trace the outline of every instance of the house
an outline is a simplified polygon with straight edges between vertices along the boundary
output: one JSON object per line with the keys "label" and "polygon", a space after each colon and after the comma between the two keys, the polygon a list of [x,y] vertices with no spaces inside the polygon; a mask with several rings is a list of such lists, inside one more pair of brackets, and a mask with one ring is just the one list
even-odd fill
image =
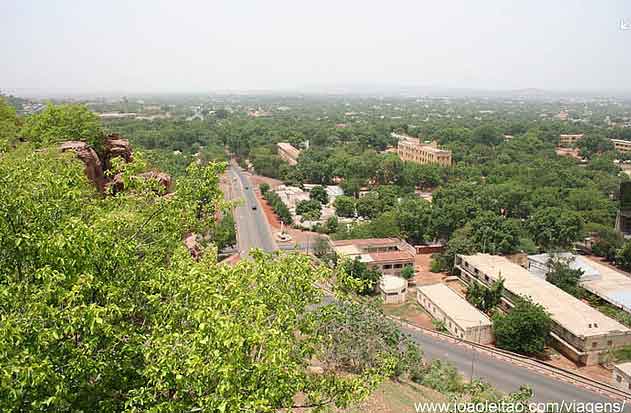
{"label": "house", "polygon": [[298,162],[298,158],[300,154],[300,150],[296,148],[290,144],[285,142],[277,143],[278,155],[290,165],[296,165]]}
{"label": "house", "polygon": [[331,241],[331,248],[338,256],[353,259],[357,258],[362,262],[366,263],[369,268],[375,269],[386,275],[400,276],[404,267],[413,267],[415,258],[415,249],[405,241],[395,238],[373,238],[371,239],[356,239]]}
{"label": "house", "polygon": [[612,379],[614,386],[620,389],[628,392],[631,391],[631,362],[627,362],[623,363],[614,365],[612,373]]}

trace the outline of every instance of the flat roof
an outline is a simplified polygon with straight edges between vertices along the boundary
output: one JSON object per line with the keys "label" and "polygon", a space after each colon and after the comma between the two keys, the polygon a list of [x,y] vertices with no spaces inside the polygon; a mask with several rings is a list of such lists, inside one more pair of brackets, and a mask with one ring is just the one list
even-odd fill
{"label": "flat roof", "polygon": [[407,281],[400,277],[389,275],[382,275],[379,286],[385,292],[399,292],[407,286]]}
{"label": "flat roof", "polygon": [[390,246],[399,245],[401,242],[401,240],[397,238],[367,238],[365,239],[356,239],[340,240],[336,240],[332,241],[332,245],[337,246],[354,245],[360,247],[371,247]]}
{"label": "flat roof", "polygon": [[602,335],[614,332],[626,332],[630,331],[627,327],[601,313],[592,307],[544,280],[532,274],[527,270],[503,257],[486,254],[478,254],[474,255],[460,255],[464,260],[494,280],[504,278],[504,287],[513,294],[530,297],[534,302],[543,306],[550,314],[553,320],[575,335],[580,337]]}
{"label": "flat roof", "polygon": [[374,252],[368,253],[375,262],[384,261],[409,261],[414,259],[414,255],[406,251],[390,251],[388,252]]}
{"label": "flat roof", "polygon": [[625,363],[615,364],[614,367],[622,372],[628,376],[631,376],[631,362],[623,362]]}
{"label": "flat roof", "polygon": [[461,327],[466,328],[492,325],[491,320],[485,315],[446,285],[441,283],[422,286],[417,286],[417,290],[427,297],[449,317]]}

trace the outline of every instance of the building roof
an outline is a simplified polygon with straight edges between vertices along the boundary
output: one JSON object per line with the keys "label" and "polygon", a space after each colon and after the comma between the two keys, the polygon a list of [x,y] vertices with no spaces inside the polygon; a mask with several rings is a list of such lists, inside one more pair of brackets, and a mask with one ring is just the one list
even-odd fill
{"label": "building roof", "polygon": [[412,254],[406,251],[390,251],[388,252],[372,252],[368,254],[372,259],[372,260],[376,262],[385,261],[409,261],[415,257]]}
{"label": "building roof", "polygon": [[451,319],[461,327],[466,328],[492,325],[491,320],[485,315],[446,285],[441,283],[429,285],[418,286],[417,290],[427,297]]}
{"label": "building roof", "polygon": [[299,156],[300,152],[300,150],[299,150],[292,145],[286,142],[279,142],[281,143],[277,143],[277,146],[284,151],[289,155],[296,158]]}
{"label": "building roof", "polygon": [[463,255],[462,258],[488,276],[494,280],[504,278],[504,287],[513,294],[530,297],[534,302],[543,306],[550,314],[553,320],[576,336],[590,336],[606,334],[612,332],[626,332],[631,331],[626,327],[601,313],[587,304],[579,300],[548,282],[532,274],[522,267],[509,261],[504,257],[485,254],[478,254],[474,255]]}
{"label": "building roof", "polygon": [[631,376],[631,362],[623,362],[625,363],[615,364],[614,367],[622,372],[628,376]]}
{"label": "building roof", "polygon": [[358,239],[338,240],[332,241],[332,246],[337,246],[354,245],[358,247],[375,247],[397,245],[401,242],[398,238],[368,238],[364,239]]}
{"label": "building roof", "polygon": [[390,292],[400,292],[403,288],[407,287],[407,281],[400,277],[389,275],[382,275],[379,286],[381,290],[387,293]]}
{"label": "building roof", "polygon": [[[569,253],[560,253],[556,254],[541,254],[530,256],[527,258],[542,265],[546,265],[549,258],[555,255],[567,261],[570,268],[583,270],[583,275],[580,280],[580,285],[589,291],[615,305],[620,306],[626,311],[631,312],[631,279],[628,275],[602,263],[584,256],[576,255]],[[529,270],[539,276],[545,278],[545,272],[538,268],[531,267]]]}

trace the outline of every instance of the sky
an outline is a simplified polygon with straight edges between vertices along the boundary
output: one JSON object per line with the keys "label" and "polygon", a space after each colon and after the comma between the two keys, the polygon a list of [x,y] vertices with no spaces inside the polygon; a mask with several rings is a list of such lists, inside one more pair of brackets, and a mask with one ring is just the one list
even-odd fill
{"label": "sky", "polygon": [[[512,0],[380,0],[320,0],[316,1],[262,0],[197,1],[181,0],[107,0],[0,0],[0,90],[29,94],[62,93],[174,92],[193,93],[258,90],[314,90],[359,85],[424,86],[494,90],[534,88],[549,90],[631,91],[631,2],[627,0]],[[621,29],[622,19],[630,29]]]}

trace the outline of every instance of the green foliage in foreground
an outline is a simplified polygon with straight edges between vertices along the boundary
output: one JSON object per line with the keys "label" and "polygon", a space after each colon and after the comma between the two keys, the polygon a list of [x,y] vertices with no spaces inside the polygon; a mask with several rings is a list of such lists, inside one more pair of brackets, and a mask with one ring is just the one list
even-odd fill
{"label": "green foliage in foreground", "polygon": [[161,196],[140,181],[130,190],[108,197],[98,197],[84,175],[82,164],[69,154],[59,154],[55,148],[36,152],[27,144],[0,156],[0,411],[139,411],[180,412],[184,411],[269,412],[293,405],[296,393],[306,395],[306,403],[343,406],[365,395],[394,365],[344,376],[328,371],[317,374],[307,369],[309,363],[327,350],[317,333],[318,320],[305,311],[321,299],[315,283],[326,275],[324,268],[314,268],[308,257],[295,255],[276,256],[259,253],[233,267],[217,264],[211,247],[206,249],[203,259],[196,263],[182,244],[183,232],[207,233],[222,200],[217,181],[224,165],[190,166],[186,176],[178,180],[174,194]]}
{"label": "green foliage in foreground", "polygon": [[22,132],[22,136],[27,140],[37,145],[47,145],[69,140],[82,140],[87,142],[95,148],[100,148],[103,134],[99,118],[86,107],[82,105],[57,105],[49,104],[43,111],[27,117]]}

